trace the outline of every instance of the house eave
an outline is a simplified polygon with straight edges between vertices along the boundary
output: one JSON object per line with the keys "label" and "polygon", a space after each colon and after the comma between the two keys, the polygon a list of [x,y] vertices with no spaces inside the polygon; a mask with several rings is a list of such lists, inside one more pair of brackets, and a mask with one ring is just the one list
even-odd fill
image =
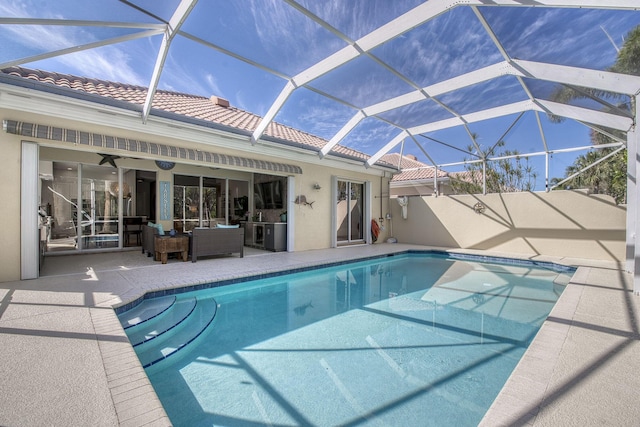
{"label": "house eave", "polygon": [[[134,132],[178,139],[192,143],[248,153],[275,157],[349,170],[363,172],[366,159],[333,152],[321,159],[318,154],[320,150],[302,144],[265,135],[261,139],[261,143],[254,146],[250,142],[251,132],[162,110],[153,109],[146,123],[141,122],[141,105],[102,96],[4,74],[0,74],[0,109],[13,110],[50,117],[119,129],[124,132]],[[368,173],[375,175],[391,174],[396,172],[395,168],[377,164],[368,169]]]}

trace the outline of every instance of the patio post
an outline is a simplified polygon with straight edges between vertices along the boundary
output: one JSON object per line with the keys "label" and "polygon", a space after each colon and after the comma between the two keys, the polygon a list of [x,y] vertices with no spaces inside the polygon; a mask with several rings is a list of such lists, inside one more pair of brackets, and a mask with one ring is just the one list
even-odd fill
{"label": "patio post", "polygon": [[626,232],[626,267],[627,271],[634,273],[634,287],[633,291],[635,295],[640,295],[640,248],[637,237],[640,231],[637,226],[640,222],[638,216],[640,212],[636,205],[640,199],[639,195],[640,188],[637,184],[636,178],[640,161],[637,156],[638,152],[639,135],[637,131],[638,117],[638,110],[637,97],[633,97],[634,120],[634,124],[627,133],[627,209]]}
{"label": "patio post", "polygon": [[549,192],[550,191],[549,184],[549,164],[550,156],[548,151],[546,151],[545,154],[545,192]]}

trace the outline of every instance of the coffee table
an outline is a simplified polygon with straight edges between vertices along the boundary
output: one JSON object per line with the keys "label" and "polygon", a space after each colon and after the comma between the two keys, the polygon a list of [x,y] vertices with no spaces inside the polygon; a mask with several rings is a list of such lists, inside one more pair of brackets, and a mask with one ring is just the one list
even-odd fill
{"label": "coffee table", "polygon": [[169,253],[181,253],[183,262],[186,262],[188,257],[188,252],[189,240],[188,236],[182,235],[178,235],[176,236],[155,236],[155,256],[154,260],[161,260],[162,264],[166,264],[167,262]]}

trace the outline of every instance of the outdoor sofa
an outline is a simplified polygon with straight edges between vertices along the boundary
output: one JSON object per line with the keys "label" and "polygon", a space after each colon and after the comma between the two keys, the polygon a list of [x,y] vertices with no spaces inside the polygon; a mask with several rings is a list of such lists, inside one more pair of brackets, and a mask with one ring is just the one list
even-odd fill
{"label": "outdoor sofa", "polygon": [[198,257],[228,254],[239,253],[240,257],[244,257],[244,229],[234,226],[228,228],[224,226],[219,225],[214,228],[196,228],[191,231],[190,250],[192,262],[196,262]]}
{"label": "outdoor sofa", "polygon": [[[244,229],[234,226],[229,226],[219,225],[214,228],[195,228],[189,234],[190,241],[189,246],[189,252],[191,256],[192,262],[196,262],[198,257],[239,253],[240,257],[244,257]],[[143,225],[142,238],[142,252],[150,256],[155,255],[155,237],[165,232],[152,224],[153,226]]]}

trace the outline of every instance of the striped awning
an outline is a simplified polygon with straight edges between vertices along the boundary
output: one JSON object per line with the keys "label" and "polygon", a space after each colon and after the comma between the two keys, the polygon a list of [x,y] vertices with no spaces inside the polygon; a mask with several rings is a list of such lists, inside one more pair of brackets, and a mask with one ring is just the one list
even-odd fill
{"label": "striped awning", "polygon": [[188,160],[214,164],[224,166],[239,167],[259,170],[292,174],[302,174],[302,169],[296,165],[273,162],[198,150],[190,149],[168,145],[131,139],[50,126],[10,120],[3,120],[3,129],[8,133],[23,136],[88,146],[97,148],[123,150],[129,153],[142,153],[174,160]]}

